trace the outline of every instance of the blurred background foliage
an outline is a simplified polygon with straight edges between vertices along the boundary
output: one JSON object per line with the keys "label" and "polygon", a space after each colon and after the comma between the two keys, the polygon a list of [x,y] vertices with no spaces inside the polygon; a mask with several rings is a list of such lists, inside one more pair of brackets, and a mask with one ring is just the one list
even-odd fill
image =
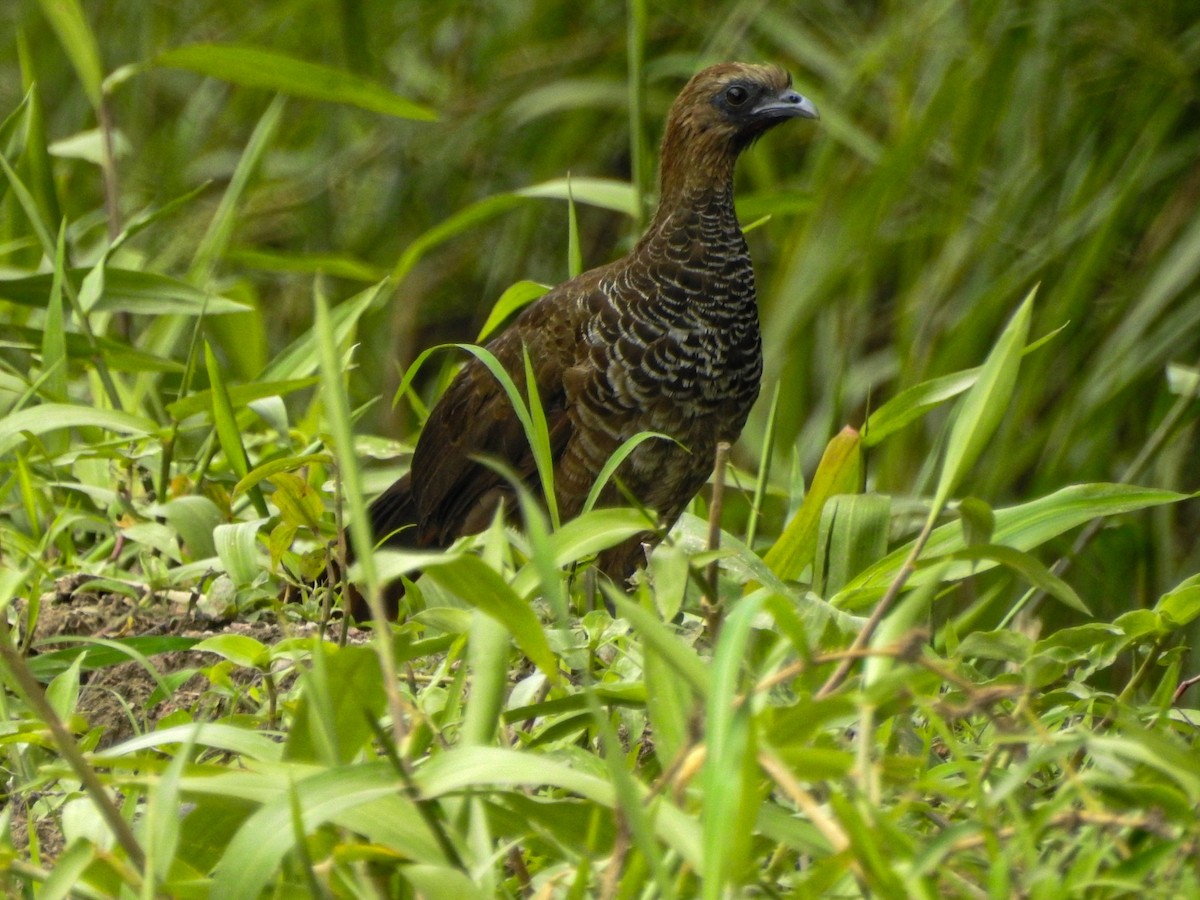
{"label": "blurred background foliage", "polygon": [[[559,282],[567,273],[567,204],[534,198],[483,211],[466,225],[452,217],[483,199],[570,174],[636,181],[652,193],[655,146],[669,101],[690,73],[721,58],[779,62],[822,111],[820,124],[777,131],[747,154],[738,173],[741,219],[772,218],[751,233],[768,356],[764,395],[781,386],[775,479],[784,481],[793,459],[809,473],[829,437],[908,385],[978,364],[1025,292],[1041,282],[1032,334],[1063,331],[1025,361],[1014,406],[966,491],[999,506],[1082,481],[1121,481],[1144,447],[1156,450],[1134,481],[1187,492],[1197,489],[1194,424],[1151,444],[1200,357],[1200,18],[1188,0],[936,0],[680,3],[427,3],[368,0],[169,4],[115,1],[84,5],[110,82],[107,108],[117,135],[120,217],[209,186],[117,251],[114,265],[167,273],[254,308],[205,323],[231,383],[253,382],[279,350],[310,326],[315,274],[336,303],[393,272],[406,251],[441,226],[447,231],[361,319],[353,401],[383,398],[359,424],[360,431],[401,437],[414,427],[407,404],[388,403],[405,367],[425,345],[474,337],[497,297],[518,279]],[[0,113],[10,114],[35,82],[54,167],[38,200],[49,222],[67,219],[67,256],[76,265],[93,265],[106,246],[105,190],[95,160],[97,114],[40,5],[12,1],[0,6]],[[196,256],[251,138],[270,114],[272,92],[153,63],[162,52],[196,43],[251,45],[357,74],[436,111],[437,122],[411,120],[291,95],[241,195],[227,237],[206,260]],[[1076,579],[1080,594],[1113,604],[1101,616],[1156,596],[1200,565],[1195,504],[1181,504],[1101,532]],[[927,493],[948,413],[937,411],[872,450],[868,486],[895,495]],[[11,189],[0,191],[0,267],[6,277],[50,270]],[[598,265],[621,254],[638,232],[636,216],[581,205],[584,265]],[[189,330],[134,316],[128,338],[141,349],[183,360]],[[767,403],[761,402],[736,457],[751,467],[764,440]],[[42,311],[0,301],[4,325],[37,325]],[[25,350],[0,345],[8,374],[36,369]],[[180,375],[142,375],[171,397]],[[105,331],[120,338],[123,322],[112,316]]]}

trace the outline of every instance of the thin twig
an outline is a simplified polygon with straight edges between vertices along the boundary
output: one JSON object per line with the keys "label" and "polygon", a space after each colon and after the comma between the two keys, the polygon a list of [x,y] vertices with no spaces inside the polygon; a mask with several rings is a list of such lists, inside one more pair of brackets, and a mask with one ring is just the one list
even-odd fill
{"label": "thin twig", "polygon": [[1200,674],[1187,679],[1180,683],[1173,695],[1172,700],[1172,705],[1177,704],[1180,700],[1185,692],[1191,687],[1200,682]]}
{"label": "thin twig", "polygon": [[[849,839],[838,823],[828,816],[814,797],[805,790],[784,763],[772,753],[761,749],[758,754],[758,763],[777,785],[800,809],[812,824],[829,842],[834,852],[839,853],[847,849],[850,845]],[[857,863],[852,861],[850,865],[859,874]]]}
{"label": "thin twig", "polygon": [[[904,563],[878,604],[848,649],[847,653],[853,653],[866,647],[880,623],[899,595],[905,584],[916,568],[916,562],[929,539],[937,517],[931,514],[927,518],[923,528]],[[854,662],[854,656],[849,656],[840,662],[838,666],[815,695],[816,700],[827,696],[842,683]]]}

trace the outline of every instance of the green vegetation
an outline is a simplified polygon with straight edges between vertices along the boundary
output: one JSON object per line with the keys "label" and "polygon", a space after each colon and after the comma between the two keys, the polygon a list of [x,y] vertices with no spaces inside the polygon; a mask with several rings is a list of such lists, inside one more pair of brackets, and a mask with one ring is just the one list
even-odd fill
{"label": "green vegetation", "polygon": [[[1199,640],[1200,198],[1200,22],[1189,2],[1042,0],[647,4],[425,3],[158,4],[25,0],[0,11],[0,633],[3,884],[13,897],[480,896],[1180,897],[1200,895]],[[322,589],[281,605],[279,589],[323,569],[337,521],[362,522],[363,501],[403,471],[415,429],[463,351],[419,351],[489,331],[547,284],[617,256],[637,233],[652,195],[656,132],[676,88],[701,65],[724,58],[780,61],[823,113],[817,126],[776,131],[745,155],[739,174],[739,215],[752,229],[768,358],[763,397],[724,475],[720,502],[707,490],[652,559],[650,577],[627,595],[594,583],[586,560],[645,526],[643,510],[594,510],[563,524],[526,497],[527,532],[496,527],[442,555],[383,554],[362,564],[366,584],[423,569],[400,623],[346,639]],[[536,397],[519,397],[534,446],[542,441]]]}

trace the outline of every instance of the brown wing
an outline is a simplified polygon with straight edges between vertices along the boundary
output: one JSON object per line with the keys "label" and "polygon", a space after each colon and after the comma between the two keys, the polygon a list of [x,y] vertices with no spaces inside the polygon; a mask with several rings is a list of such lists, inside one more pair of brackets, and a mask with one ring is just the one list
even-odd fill
{"label": "brown wing", "polygon": [[[501,502],[515,511],[513,489],[501,475],[477,461],[482,457],[499,460],[539,493],[536,466],[525,432],[503,388],[485,366],[473,357],[462,369],[433,410],[418,442],[411,468],[411,493],[415,502],[416,542],[423,546],[446,546],[462,534],[475,533],[487,526]],[[573,429],[563,375],[578,362],[577,355],[583,351],[581,335],[591,307],[590,296],[596,289],[601,274],[596,270],[556,288],[522,313],[517,320],[487,347],[508,371],[523,397],[527,395],[523,353],[527,348],[549,432],[552,457],[557,461],[572,436]]]}

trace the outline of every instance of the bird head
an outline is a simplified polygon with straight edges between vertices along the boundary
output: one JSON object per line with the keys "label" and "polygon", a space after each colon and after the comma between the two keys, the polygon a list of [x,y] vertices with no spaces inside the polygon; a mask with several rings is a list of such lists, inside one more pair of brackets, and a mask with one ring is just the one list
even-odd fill
{"label": "bird head", "polygon": [[779,66],[736,63],[722,63],[702,70],[689,81],[673,105],[668,121],[668,129],[676,123],[694,132],[727,141],[737,150],[770,128],[790,118],[819,118],[818,112],[812,102],[792,89],[792,77]]}
{"label": "bird head", "polygon": [[664,195],[672,187],[707,177],[714,187],[729,179],[738,154],[769,129],[791,118],[819,118],[813,103],[791,88],[791,76],[779,66],[728,62],[706,68],[694,76],[683,89],[671,107],[663,140],[662,157]]}

